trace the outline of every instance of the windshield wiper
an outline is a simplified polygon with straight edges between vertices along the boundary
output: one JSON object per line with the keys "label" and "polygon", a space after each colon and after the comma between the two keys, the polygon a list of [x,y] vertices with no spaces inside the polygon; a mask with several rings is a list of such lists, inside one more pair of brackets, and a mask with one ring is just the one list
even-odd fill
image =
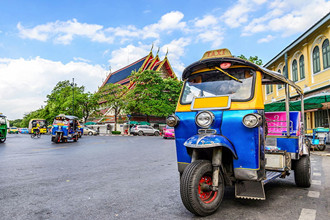
{"label": "windshield wiper", "polygon": [[238,82],[242,83],[242,81],[238,79],[226,72],[220,68],[219,67],[215,67],[215,69],[216,69],[228,76]]}

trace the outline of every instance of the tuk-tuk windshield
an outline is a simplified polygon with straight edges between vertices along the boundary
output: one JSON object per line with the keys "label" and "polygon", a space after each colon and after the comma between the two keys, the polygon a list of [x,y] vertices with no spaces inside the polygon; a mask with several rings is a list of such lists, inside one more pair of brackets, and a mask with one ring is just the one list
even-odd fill
{"label": "tuk-tuk windshield", "polygon": [[181,104],[187,104],[191,103],[194,97],[202,97],[225,96],[229,96],[234,101],[246,101],[252,98],[253,94],[253,86],[255,71],[248,68],[231,68],[224,71],[240,81],[235,80],[231,77],[230,77],[219,71],[215,70],[210,71],[196,74],[191,77],[185,82],[184,89],[181,99]]}
{"label": "tuk-tuk windshield", "polygon": [[60,119],[56,119],[53,121],[53,125],[63,124],[64,125],[69,125],[69,121],[65,119],[64,120]]}

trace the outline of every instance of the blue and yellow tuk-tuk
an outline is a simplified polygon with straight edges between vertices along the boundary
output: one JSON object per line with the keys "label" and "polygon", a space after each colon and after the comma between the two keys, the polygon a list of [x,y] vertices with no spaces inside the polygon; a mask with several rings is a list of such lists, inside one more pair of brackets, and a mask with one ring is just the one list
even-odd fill
{"label": "blue and yellow tuk-tuk", "polygon": [[6,141],[7,131],[7,121],[6,116],[1,113],[0,114],[0,143],[4,143]]}
{"label": "blue and yellow tuk-tuk", "polygon": [[[220,49],[206,52],[202,59],[186,67],[182,75],[184,85],[177,106],[175,114],[168,117],[167,124],[175,128],[178,169],[180,176],[180,193],[183,204],[191,212],[200,216],[206,216],[215,212],[221,204],[226,186],[235,186],[235,197],[243,199],[254,199],[265,200],[264,184],[275,178],[288,176],[292,169],[294,172],[296,186],[307,187],[311,186],[311,171],[309,149],[305,142],[304,131],[303,103],[301,112],[289,112],[289,86],[293,87],[303,100],[303,91],[291,81],[279,74],[242,59],[233,57],[228,49]],[[262,85],[280,84],[285,86],[286,96],[286,112],[264,112],[264,96]]]}
{"label": "blue and yellow tuk-tuk", "polygon": [[78,127],[78,118],[75,116],[61,114],[57,116],[56,116],[53,122],[52,134],[51,141],[57,143],[63,142],[67,142],[69,140],[73,140],[75,143],[78,139],[78,131],[80,131]]}

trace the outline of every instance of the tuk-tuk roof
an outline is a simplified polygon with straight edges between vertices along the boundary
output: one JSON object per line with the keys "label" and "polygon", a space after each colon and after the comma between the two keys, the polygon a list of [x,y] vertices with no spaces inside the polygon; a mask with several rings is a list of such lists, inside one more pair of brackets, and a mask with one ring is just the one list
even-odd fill
{"label": "tuk-tuk roof", "polygon": [[56,116],[55,118],[59,117],[63,117],[70,120],[78,120],[78,117],[69,115],[59,114],[61,115]]}
{"label": "tuk-tuk roof", "polygon": [[0,113],[0,117],[7,117],[5,115],[1,114]]}
{"label": "tuk-tuk roof", "polygon": [[295,88],[298,94],[303,94],[303,90],[297,85],[292,81],[286,78],[282,75],[274,71],[269,70],[263,67],[257,65],[251,62],[235,57],[218,57],[216,58],[203,59],[193,63],[184,69],[182,76],[182,79],[185,80],[191,76],[193,72],[207,68],[212,68],[216,66],[219,67],[221,63],[225,62],[229,62],[233,65],[242,65],[249,66],[263,73],[262,85],[263,84],[287,84]]}

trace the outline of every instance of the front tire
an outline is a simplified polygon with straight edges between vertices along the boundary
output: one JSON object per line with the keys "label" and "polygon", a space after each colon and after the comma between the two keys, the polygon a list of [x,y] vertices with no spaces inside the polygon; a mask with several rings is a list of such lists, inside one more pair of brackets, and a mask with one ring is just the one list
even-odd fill
{"label": "front tire", "polygon": [[208,185],[212,186],[212,166],[210,161],[204,160],[197,160],[187,166],[182,175],[180,183],[180,192],[182,201],[185,207],[191,212],[196,215],[203,216],[207,216],[212,214],[217,211],[222,201],[224,194],[224,182],[222,173],[220,172],[219,178],[219,182],[218,191],[204,190],[208,188],[207,184]]}
{"label": "front tire", "polygon": [[324,151],[326,149],[326,145],[324,143],[323,145],[319,145],[318,147],[319,151]]}
{"label": "front tire", "polygon": [[4,143],[6,140],[6,138],[2,138],[1,140],[0,138],[0,143]]}
{"label": "front tire", "polygon": [[296,185],[300,187],[304,187],[307,188],[311,186],[311,169],[310,156],[308,155],[303,155],[299,160],[295,161],[294,168],[294,176]]}
{"label": "front tire", "polygon": [[91,136],[94,134],[90,131],[89,133],[88,131],[88,135]]}

